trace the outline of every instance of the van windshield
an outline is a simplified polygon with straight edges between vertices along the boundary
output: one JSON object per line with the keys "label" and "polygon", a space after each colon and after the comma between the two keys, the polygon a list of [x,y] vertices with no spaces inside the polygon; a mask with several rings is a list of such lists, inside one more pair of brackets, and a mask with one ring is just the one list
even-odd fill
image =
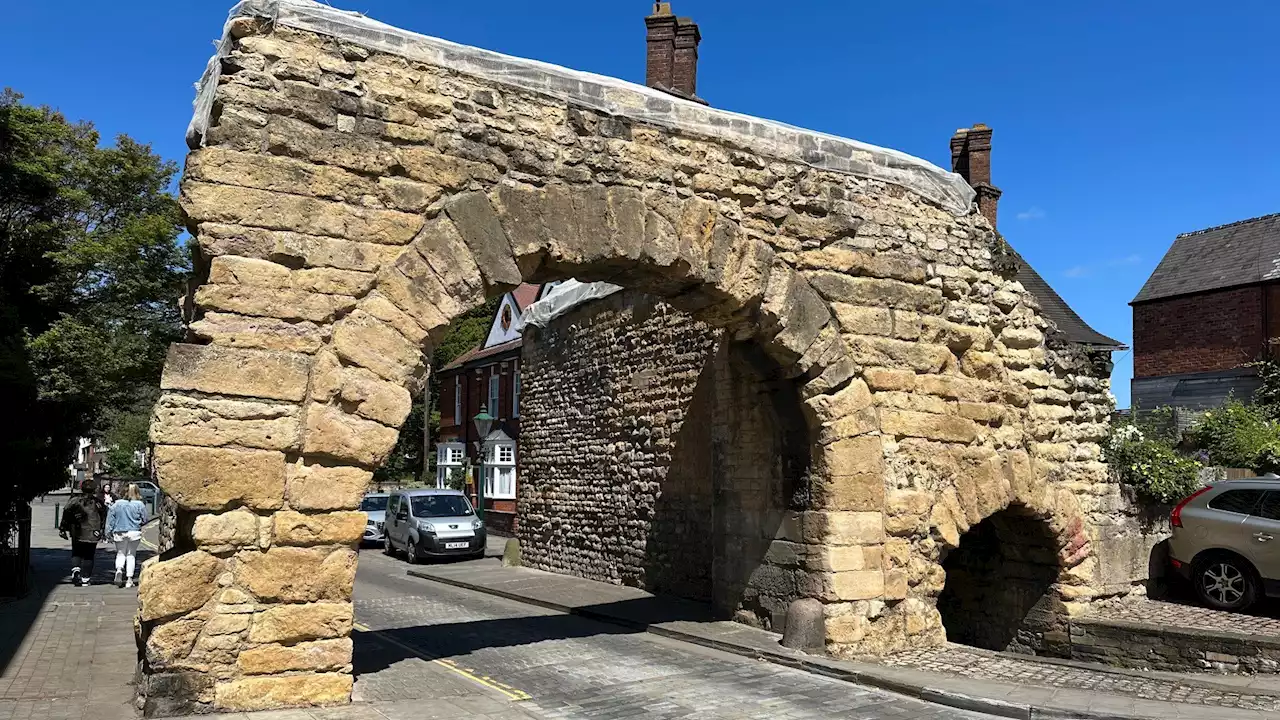
{"label": "van windshield", "polygon": [[411,511],[413,516],[426,518],[463,516],[471,514],[472,510],[470,503],[466,498],[460,495],[427,495],[411,497]]}

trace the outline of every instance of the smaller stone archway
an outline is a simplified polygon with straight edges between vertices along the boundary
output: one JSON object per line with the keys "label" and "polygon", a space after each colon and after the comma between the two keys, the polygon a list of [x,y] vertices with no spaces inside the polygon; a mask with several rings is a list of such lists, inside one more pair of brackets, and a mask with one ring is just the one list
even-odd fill
{"label": "smaller stone archway", "polygon": [[1023,505],[1014,504],[989,516],[970,528],[961,538],[958,546],[943,553],[942,564],[947,579],[937,600],[937,608],[948,640],[985,649],[1039,653],[1049,648],[1062,621],[1061,599],[1054,588],[1062,571],[1061,553],[1062,543],[1045,518]]}

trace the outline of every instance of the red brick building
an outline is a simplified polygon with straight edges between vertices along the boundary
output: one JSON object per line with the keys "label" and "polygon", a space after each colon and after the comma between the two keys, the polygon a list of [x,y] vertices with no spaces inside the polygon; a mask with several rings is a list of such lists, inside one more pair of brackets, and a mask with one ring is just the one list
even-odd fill
{"label": "red brick building", "polygon": [[[501,533],[514,533],[518,476],[516,472],[520,431],[519,423],[520,365],[523,323],[520,317],[523,311],[551,286],[524,284],[505,295],[494,314],[485,340],[438,370],[440,422],[436,478],[438,488],[458,483],[469,468],[473,482],[483,483],[486,526]],[[483,448],[473,418],[484,410],[495,420]]]}
{"label": "red brick building", "polygon": [[1134,354],[1133,405],[1146,410],[1166,405],[1195,411],[1219,406],[1230,396],[1248,400],[1259,384],[1248,364],[1269,354],[1269,339],[1280,338],[1280,214],[1274,214],[1179,235],[1131,304],[1133,310]]}

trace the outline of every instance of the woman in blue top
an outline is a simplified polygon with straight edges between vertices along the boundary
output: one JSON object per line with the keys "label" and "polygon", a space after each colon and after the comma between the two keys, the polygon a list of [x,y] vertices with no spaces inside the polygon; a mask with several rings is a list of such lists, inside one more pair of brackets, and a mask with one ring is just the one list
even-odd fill
{"label": "woman in blue top", "polygon": [[141,528],[148,520],[148,514],[145,506],[141,501],[137,485],[130,484],[122,497],[112,505],[107,519],[106,534],[115,544],[117,553],[115,568],[115,583],[121,587],[132,587],[136,563],[136,554],[142,537]]}

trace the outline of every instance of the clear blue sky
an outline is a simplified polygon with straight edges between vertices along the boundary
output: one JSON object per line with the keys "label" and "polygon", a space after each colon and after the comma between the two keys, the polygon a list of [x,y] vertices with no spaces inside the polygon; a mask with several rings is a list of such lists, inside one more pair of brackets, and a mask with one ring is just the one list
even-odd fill
{"label": "clear blue sky", "polygon": [[[1210,3],[1166,0],[1059,2],[847,2],[839,0],[674,0],[675,11],[698,20],[703,32],[699,92],[714,105],[900,149],[944,166],[949,162],[948,138],[955,128],[983,121],[994,128],[993,179],[1003,190],[1000,230],[1082,316],[1099,330],[1127,342],[1132,338],[1128,304],[1177,233],[1280,211],[1280,2],[1259,0]],[[127,3],[11,2],[0,25],[0,85],[15,87],[31,101],[55,106],[72,118],[93,120],[106,136],[124,132],[181,161],[193,90],[231,3],[225,0],[134,0]],[[643,82],[645,0],[486,0],[334,0],[334,4],[404,28],[486,48]],[[1118,354],[1113,386],[1121,407],[1128,406],[1131,354]]]}

